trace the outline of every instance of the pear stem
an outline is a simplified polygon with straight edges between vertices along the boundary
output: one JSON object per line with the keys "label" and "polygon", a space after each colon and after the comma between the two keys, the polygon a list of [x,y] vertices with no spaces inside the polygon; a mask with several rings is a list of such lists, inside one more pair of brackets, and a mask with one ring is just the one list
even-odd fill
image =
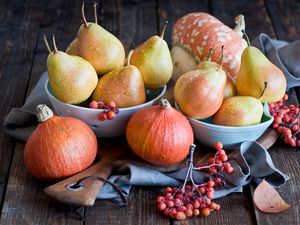
{"label": "pear stem", "polygon": [[95,1],[93,7],[94,7],[94,11],[95,23],[98,24],[97,11],[97,4]]}
{"label": "pear stem", "polygon": [[168,22],[169,21],[165,21],[165,23],[162,30],[160,37],[163,39],[165,32]]}
{"label": "pear stem", "polygon": [[84,8],[85,3],[84,5],[84,1],[82,1],[82,4],[81,11],[84,24],[84,25],[87,29],[88,25],[85,15]]}
{"label": "pear stem", "polygon": [[249,48],[251,46],[249,38],[245,31],[246,30],[242,30],[242,32],[246,39],[246,40]]}
{"label": "pear stem", "polygon": [[224,45],[222,45],[221,56],[221,66],[220,64],[219,70],[221,70],[223,66],[223,62],[224,50]]}
{"label": "pear stem", "polygon": [[211,61],[212,54],[213,52],[213,48],[210,48],[210,51],[208,57],[208,61]]}
{"label": "pear stem", "polygon": [[58,51],[56,44],[55,37],[55,36],[56,35],[52,34],[52,38],[54,50],[54,53],[57,53]]}
{"label": "pear stem", "polygon": [[265,80],[264,84],[264,88],[259,98],[261,101],[261,99],[267,88],[267,82]]}
{"label": "pear stem", "polygon": [[46,46],[49,52],[50,54],[51,52],[51,50],[49,44],[45,35],[46,34],[43,34],[43,38]]}
{"label": "pear stem", "polygon": [[130,60],[132,55],[134,51],[134,49],[131,49],[128,54],[127,59],[127,63],[126,64],[127,66],[130,65]]}

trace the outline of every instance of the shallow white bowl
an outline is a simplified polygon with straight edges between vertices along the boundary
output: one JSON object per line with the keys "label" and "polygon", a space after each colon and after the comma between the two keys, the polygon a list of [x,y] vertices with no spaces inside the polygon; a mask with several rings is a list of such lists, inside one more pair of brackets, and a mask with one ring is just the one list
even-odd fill
{"label": "shallow white bowl", "polygon": [[[262,117],[261,123],[256,125],[235,127],[233,126],[224,126],[212,124],[212,119],[211,117],[204,120],[199,120],[189,117],[187,117],[193,129],[195,138],[200,142],[208,146],[213,147],[215,142],[220,141],[223,143],[225,149],[235,149],[239,148],[241,143],[247,141],[254,141],[258,139],[266,130],[272,123],[274,118],[270,114],[268,110],[268,105],[264,103],[264,113]],[[176,108],[180,111],[179,106],[175,103]]]}
{"label": "shallow white bowl", "polygon": [[98,118],[99,113],[104,111],[101,109],[93,109],[86,107],[79,106],[65,103],[61,101],[54,97],[53,93],[49,84],[48,78],[45,84],[45,89],[48,96],[53,107],[58,115],[63,116],[70,117],[74,117],[79,119],[87,123],[93,130],[98,137],[111,137],[123,135],[125,134],[126,128],[127,123],[133,113],[143,108],[157,104],[162,97],[166,91],[166,86],[160,89],[156,90],[147,90],[147,99],[146,103],[132,107],[124,108],[120,108],[118,113],[114,119],[110,120],[103,121],[99,121]]}

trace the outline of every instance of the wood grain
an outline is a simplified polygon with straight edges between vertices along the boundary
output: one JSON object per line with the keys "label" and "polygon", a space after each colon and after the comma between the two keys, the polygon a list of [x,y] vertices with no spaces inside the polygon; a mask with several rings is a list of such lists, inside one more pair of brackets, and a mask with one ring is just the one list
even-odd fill
{"label": "wood grain", "polygon": [[[14,224],[28,224],[32,225],[41,224],[70,224],[78,225],[83,223],[83,220],[78,220],[76,215],[66,206],[56,202],[43,193],[43,188],[47,185],[38,181],[26,172],[23,162],[23,152],[24,144],[17,143],[11,167],[11,171],[7,185],[5,200],[1,216],[1,225]],[[32,66],[31,73],[28,68],[28,76],[30,80],[28,85],[27,96],[35,84],[38,80],[42,72],[46,70],[46,58],[48,54],[41,37],[44,32],[50,36],[53,32],[56,36],[58,47],[62,49],[66,48],[68,44],[76,34],[76,30],[79,26],[81,22],[80,13],[80,8],[81,2],[74,3],[70,1],[56,1],[49,4],[45,10],[37,2],[27,3],[29,7],[35,5],[34,11],[27,12],[32,16],[40,10],[42,13],[38,19],[39,23],[36,30],[28,31],[32,32],[36,35],[35,42],[36,49],[29,50],[33,56],[28,64]],[[19,90],[15,90],[17,96],[21,94],[25,97],[26,85],[22,87],[23,93]],[[18,106],[22,105],[21,101]],[[18,67],[22,70],[23,67]],[[29,24],[33,23],[31,20]]]}
{"label": "wood grain", "polygon": [[239,14],[243,14],[245,17],[246,31],[251,41],[253,39],[262,32],[263,32],[271,36],[271,37],[275,37],[275,33],[272,24],[271,20],[269,17],[263,0],[259,0],[250,2],[246,0],[241,0],[237,1],[231,0],[230,1],[226,0],[211,0],[212,11],[213,15],[214,15],[227,25],[232,28],[235,26],[234,17]]}
{"label": "wood grain", "polygon": [[[32,61],[34,54],[40,21],[42,17],[45,4],[43,2],[34,0],[29,2],[17,1],[1,1],[0,4],[0,38],[0,95],[1,99],[0,104],[0,125],[1,127],[6,116],[12,108],[22,105],[30,73]],[[0,210],[2,207],[6,186],[15,145],[15,141],[2,132],[0,132],[0,205]]]}

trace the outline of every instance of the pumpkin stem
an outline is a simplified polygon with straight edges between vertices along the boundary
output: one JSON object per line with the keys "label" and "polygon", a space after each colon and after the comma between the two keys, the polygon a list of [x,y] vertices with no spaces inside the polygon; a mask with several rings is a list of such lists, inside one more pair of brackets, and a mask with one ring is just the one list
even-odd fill
{"label": "pumpkin stem", "polygon": [[46,105],[45,104],[42,104],[38,105],[36,109],[37,109],[37,117],[39,122],[44,122],[51,118],[52,116],[53,118],[53,113],[51,109]]}
{"label": "pumpkin stem", "polygon": [[210,51],[208,57],[208,61],[211,61],[212,54],[213,52],[213,48],[210,48]]}
{"label": "pumpkin stem", "polygon": [[134,51],[134,49],[131,49],[128,54],[127,59],[127,65],[126,63],[127,66],[130,65],[130,60],[132,55]]}
{"label": "pumpkin stem", "polygon": [[245,31],[246,30],[242,30],[244,36],[245,36],[247,43],[248,47],[250,47],[251,46],[249,38]]}
{"label": "pumpkin stem", "polygon": [[84,1],[82,1],[82,4],[81,11],[84,24],[84,25],[87,29],[88,26],[88,23],[85,16],[84,7]]}
{"label": "pumpkin stem", "polygon": [[234,29],[234,30],[241,38],[243,35],[242,29],[243,30],[245,30],[245,22],[244,17],[241,13],[240,15],[236,16],[234,20],[235,20],[236,26]]}
{"label": "pumpkin stem", "polygon": [[94,15],[95,23],[98,24],[97,11],[97,4],[95,1],[93,5],[94,9]]}
{"label": "pumpkin stem", "polygon": [[163,109],[172,108],[172,107],[168,101],[167,99],[161,99],[160,102],[160,107]]}

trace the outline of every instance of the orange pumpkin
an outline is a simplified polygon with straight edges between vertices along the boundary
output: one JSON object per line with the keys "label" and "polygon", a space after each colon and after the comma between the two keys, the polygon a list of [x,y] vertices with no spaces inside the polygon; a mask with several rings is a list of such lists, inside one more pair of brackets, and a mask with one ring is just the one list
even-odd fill
{"label": "orange pumpkin", "polygon": [[[182,51],[180,51],[181,56],[174,55],[174,49],[179,48],[186,50],[185,52],[190,54],[195,61],[194,65],[204,60],[206,60],[211,48],[213,48],[212,61],[220,63],[222,45],[224,45],[224,50],[223,67],[224,71],[232,77],[235,78],[238,73],[240,67],[241,55],[243,51],[247,46],[246,42],[242,37],[241,29],[244,29],[244,20],[242,15],[236,18],[238,25],[234,31],[214,17],[206,13],[199,12],[185,15],[177,21],[173,28],[172,39],[173,47],[172,52],[173,50],[172,59],[179,62],[174,62],[174,69],[176,72],[176,66],[181,64],[186,67],[187,63],[182,63]],[[195,69],[196,68],[184,68],[185,72]],[[176,75],[176,80],[178,79],[178,75]]]}
{"label": "orange pumpkin", "polygon": [[75,118],[54,116],[51,110],[45,105],[40,105],[37,107],[39,124],[29,138],[25,146],[24,157],[25,166],[32,175],[41,180],[58,180],[70,176],[83,170],[92,164],[97,154],[97,138],[89,126],[80,120]]}
{"label": "orange pumpkin", "polygon": [[189,147],[193,142],[194,138],[191,126],[186,118],[169,104],[167,100],[161,99],[160,105],[147,107],[135,113],[128,122],[126,133],[127,141],[133,152],[146,161],[150,162],[150,163],[162,166],[167,166],[175,164],[185,159],[189,152]]}

